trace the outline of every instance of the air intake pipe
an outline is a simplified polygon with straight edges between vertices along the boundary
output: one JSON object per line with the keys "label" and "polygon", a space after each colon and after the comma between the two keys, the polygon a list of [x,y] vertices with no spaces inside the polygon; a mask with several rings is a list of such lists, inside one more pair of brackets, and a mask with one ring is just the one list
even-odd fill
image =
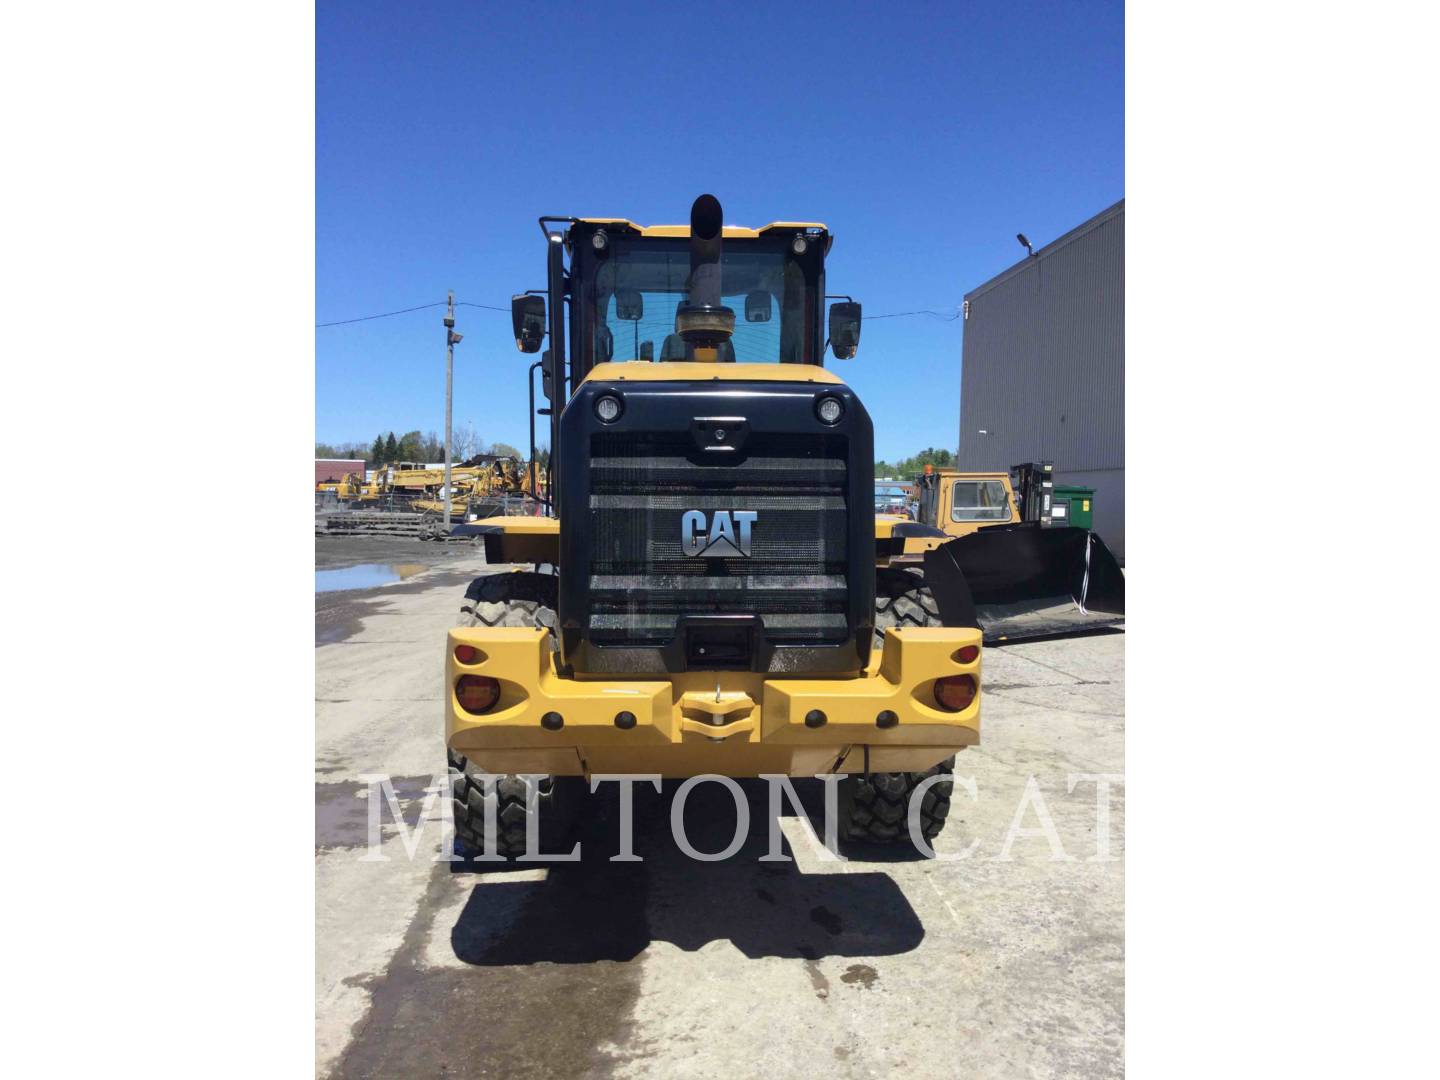
{"label": "air intake pipe", "polygon": [[691,347],[714,349],[731,338],[735,324],[735,312],[722,304],[721,271],[723,213],[720,203],[713,195],[703,194],[692,204],[689,248],[690,256],[690,275],[687,301],[677,309],[676,329],[681,338]]}

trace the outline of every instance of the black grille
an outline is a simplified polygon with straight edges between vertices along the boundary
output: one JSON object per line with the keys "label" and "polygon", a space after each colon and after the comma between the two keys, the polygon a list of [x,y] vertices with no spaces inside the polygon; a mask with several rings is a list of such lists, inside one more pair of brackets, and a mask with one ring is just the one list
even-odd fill
{"label": "black grille", "polygon": [[[842,435],[752,432],[740,454],[701,452],[688,432],[636,434],[592,434],[588,499],[590,538],[588,637],[598,645],[663,645],[674,637],[680,615],[759,615],[769,641],[779,644],[833,644],[845,641],[850,631],[847,619],[847,446]],[[687,556],[682,548],[681,517],[688,510],[700,511],[710,523],[717,512],[755,511],[750,557]]]}

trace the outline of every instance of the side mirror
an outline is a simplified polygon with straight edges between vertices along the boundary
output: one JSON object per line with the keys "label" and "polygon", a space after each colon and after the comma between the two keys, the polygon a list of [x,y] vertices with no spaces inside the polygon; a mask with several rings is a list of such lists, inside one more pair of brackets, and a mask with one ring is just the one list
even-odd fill
{"label": "side mirror", "polygon": [[517,348],[523,353],[534,353],[539,351],[545,334],[546,310],[544,297],[526,294],[512,297],[512,327]]}
{"label": "side mirror", "polygon": [[546,349],[543,355],[541,368],[543,393],[547,400],[554,401],[554,381],[551,360],[551,350]]}
{"label": "side mirror", "polygon": [[654,358],[654,344],[653,340],[646,340],[640,344],[640,355],[639,359],[646,362],[653,362]]}
{"label": "side mirror", "polygon": [[640,292],[634,289],[618,289],[615,295],[616,316],[619,320],[628,321],[639,321],[643,316],[643,298]]}
{"label": "side mirror", "polygon": [[603,324],[597,327],[595,339],[595,363],[608,363],[613,359],[614,345],[613,333],[608,326]]}
{"label": "side mirror", "polygon": [[836,359],[849,359],[854,357],[858,348],[861,326],[861,304],[853,301],[832,303],[829,310],[829,335],[831,347]]}
{"label": "side mirror", "polygon": [[771,321],[772,315],[772,298],[769,292],[761,290],[749,292],[746,297],[745,304],[745,318],[747,323],[762,323]]}

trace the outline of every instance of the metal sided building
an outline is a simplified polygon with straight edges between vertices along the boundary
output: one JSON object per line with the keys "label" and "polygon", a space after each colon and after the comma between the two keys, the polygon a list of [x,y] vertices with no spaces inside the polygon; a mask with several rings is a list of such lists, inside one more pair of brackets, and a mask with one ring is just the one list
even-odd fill
{"label": "metal sided building", "polygon": [[1001,470],[1026,461],[1054,461],[1057,484],[1082,484],[1096,489],[1094,528],[1123,563],[1125,527],[1124,472],[1124,199],[967,293],[964,302],[959,468],[966,470]]}

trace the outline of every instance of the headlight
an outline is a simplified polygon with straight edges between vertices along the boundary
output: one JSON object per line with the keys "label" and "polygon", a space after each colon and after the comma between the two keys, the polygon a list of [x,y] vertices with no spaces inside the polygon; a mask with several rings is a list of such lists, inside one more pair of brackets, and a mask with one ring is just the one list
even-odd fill
{"label": "headlight", "polygon": [[603,395],[597,399],[594,406],[597,417],[604,423],[614,422],[620,415],[622,411],[622,406],[619,398],[612,395]]}
{"label": "headlight", "polygon": [[839,398],[827,396],[819,399],[816,405],[816,413],[820,420],[827,425],[833,425],[838,422],[843,413],[843,404]]}

